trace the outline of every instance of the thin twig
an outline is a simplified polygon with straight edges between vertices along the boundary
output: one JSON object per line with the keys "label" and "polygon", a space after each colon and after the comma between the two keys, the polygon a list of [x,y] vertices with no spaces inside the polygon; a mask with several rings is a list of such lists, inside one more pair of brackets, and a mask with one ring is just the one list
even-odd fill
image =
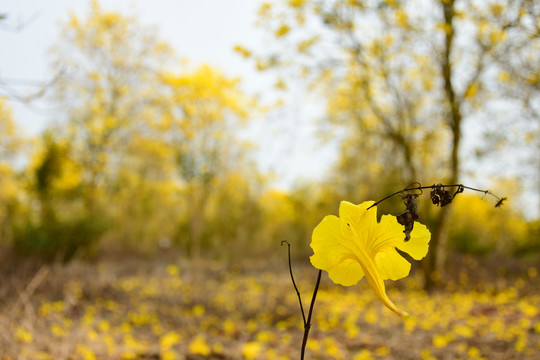
{"label": "thin twig", "polygon": [[295,290],[297,294],[303,319],[304,326],[305,328],[307,323],[306,320],[305,313],[304,311],[300,293],[295,282],[292,270],[291,258],[290,249],[290,244],[285,240],[284,239],[281,243],[281,247],[284,243],[288,245],[288,262],[291,279]]}
{"label": "thin twig", "polygon": [[311,325],[311,319],[315,302],[320,283],[321,278],[322,270],[319,270],[316,284],[314,290],[311,302],[307,320],[304,327],[304,333],[301,350],[301,360],[304,360],[305,350]]}
{"label": "thin twig", "polygon": [[420,185],[412,187],[407,186],[407,187],[392,194],[387,196],[371,205],[368,209],[375,206],[384,201],[392,197],[407,191],[416,190],[430,189],[434,189],[437,187],[449,188],[456,187],[484,193],[486,195],[490,195],[494,197],[500,202],[501,198],[493,194],[490,190],[486,190],[478,189],[460,184],[449,184],[451,185],[436,184],[428,186],[422,186],[418,183],[413,183]]}
{"label": "thin twig", "polygon": [[[12,32],[17,33],[15,32],[20,32],[23,30],[38,18],[43,12],[43,10],[40,10],[35,12],[25,20],[20,20],[15,24],[0,24],[0,30]],[[0,21],[5,19],[7,18],[7,14],[0,14]]]}
{"label": "thin twig", "polygon": [[43,264],[25,288],[20,291],[18,291],[19,295],[19,299],[13,306],[10,310],[11,318],[16,317],[21,306],[28,312],[31,313],[32,309],[30,299],[33,294],[43,281],[50,272],[49,266]]}
{"label": "thin twig", "polygon": [[[27,79],[10,79],[0,78],[0,94],[7,96],[14,100],[18,101],[22,103],[29,104],[38,99],[43,97],[65,74],[65,69],[61,68],[53,78],[44,83],[42,81]],[[33,93],[26,95],[21,94],[14,88],[18,86],[30,86],[34,87],[38,85],[39,89]]]}

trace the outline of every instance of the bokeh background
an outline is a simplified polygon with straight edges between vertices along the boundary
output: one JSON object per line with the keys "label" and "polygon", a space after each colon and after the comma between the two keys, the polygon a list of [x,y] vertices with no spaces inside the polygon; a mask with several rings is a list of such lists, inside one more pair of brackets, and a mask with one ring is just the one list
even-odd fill
{"label": "bokeh background", "polygon": [[[337,214],[340,201],[378,200],[411,184],[464,184],[493,194],[466,190],[445,207],[433,206],[427,189],[418,199],[419,219],[432,233],[429,255],[403,281],[387,282],[391,299],[414,316],[404,322],[382,306],[365,283],[345,289],[323,277],[306,356],[315,359],[530,359],[540,357],[540,5],[534,1],[373,0],[359,1],[308,0],[164,2],[32,1],[0,2],[0,355],[4,359],[298,359],[302,334],[302,318],[290,277],[283,239],[291,243],[292,263],[305,305],[310,301],[317,271],[309,265],[311,231],[325,215]],[[399,215],[405,208],[398,195],[378,205],[378,212]],[[494,206],[504,196],[503,206]]]}

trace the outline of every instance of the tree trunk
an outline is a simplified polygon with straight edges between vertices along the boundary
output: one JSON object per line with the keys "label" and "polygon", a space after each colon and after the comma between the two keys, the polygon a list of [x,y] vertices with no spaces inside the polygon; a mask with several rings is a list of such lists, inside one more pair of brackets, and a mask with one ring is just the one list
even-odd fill
{"label": "tree trunk", "polygon": [[205,184],[200,185],[194,184],[191,190],[191,201],[189,225],[188,229],[189,233],[188,256],[195,261],[198,261],[201,257],[203,246],[202,242],[205,222],[205,211],[210,193],[207,185]]}
{"label": "tree trunk", "polygon": [[[450,159],[450,172],[448,182],[451,184],[457,184],[459,180],[460,161],[459,160],[459,151],[461,140],[461,125],[462,121],[461,106],[461,102],[457,99],[452,80],[452,76],[453,70],[451,62],[451,54],[454,37],[454,27],[453,23],[454,9],[454,0],[442,0],[441,5],[443,10],[445,25],[445,42],[444,46],[441,66],[441,70],[444,82],[444,90],[445,100],[448,109],[447,116],[447,122],[452,134],[452,143]],[[431,242],[431,249],[427,259],[423,266],[425,278],[424,289],[429,290],[441,282],[447,260],[448,240],[448,221],[451,209],[449,206],[442,208],[436,220],[434,233]]]}

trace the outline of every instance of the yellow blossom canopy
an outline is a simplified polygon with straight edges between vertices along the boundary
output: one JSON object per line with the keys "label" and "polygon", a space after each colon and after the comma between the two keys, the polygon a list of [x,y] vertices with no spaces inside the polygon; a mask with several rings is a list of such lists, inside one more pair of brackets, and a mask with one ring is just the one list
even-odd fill
{"label": "yellow blossom canopy", "polygon": [[425,225],[415,222],[409,242],[404,240],[403,226],[399,224],[394,216],[388,215],[383,215],[379,224],[377,220],[377,207],[368,208],[375,203],[370,200],[357,205],[342,200],[339,211],[339,218],[333,215],[325,217],[313,231],[311,246],[314,252],[310,259],[314,267],[327,271],[331,280],[336,283],[346,286],[354,285],[365,276],[374,292],[384,305],[402,317],[408,317],[407,313],[397,307],[386,295],[384,280],[388,279],[395,280],[405,277],[409,274],[411,264],[397,252],[396,248],[408,254],[415,260],[419,260],[426,256],[431,235]]}

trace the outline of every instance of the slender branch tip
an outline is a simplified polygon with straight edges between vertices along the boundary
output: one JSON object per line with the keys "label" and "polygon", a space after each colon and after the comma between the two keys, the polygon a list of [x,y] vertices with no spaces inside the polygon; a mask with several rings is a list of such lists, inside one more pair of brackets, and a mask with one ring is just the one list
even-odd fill
{"label": "slender branch tip", "polygon": [[497,203],[495,207],[500,207],[507,198],[505,197],[500,197],[494,194],[493,194],[491,190],[484,190],[471,187],[460,184],[435,184],[428,186],[423,186],[418,182],[413,182],[401,190],[395,192],[372,204],[368,209],[372,208],[380,203],[397,195],[407,193],[410,191],[421,191],[416,196],[422,195],[424,189],[431,189],[435,191],[440,191],[446,188],[457,188],[454,196],[459,193],[463,192],[465,189],[478,192],[484,193],[484,195],[491,195],[497,199]]}

